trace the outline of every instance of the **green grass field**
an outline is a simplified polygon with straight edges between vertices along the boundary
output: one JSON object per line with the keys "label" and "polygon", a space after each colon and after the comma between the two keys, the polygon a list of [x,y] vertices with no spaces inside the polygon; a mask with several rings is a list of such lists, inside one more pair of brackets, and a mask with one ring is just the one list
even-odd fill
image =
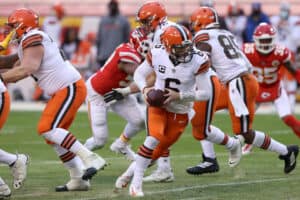
{"label": "green grass field", "polygon": [[[182,136],[178,143],[173,146],[171,152],[173,168],[176,180],[172,183],[144,183],[144,199],[167,200],[171,199],[190,200],[300,200],[300,170],[299,165],[292,173],[287,175],[283,173],[283,161],[279,160],[277,154],[256,149],[251,154],[242,158],[240,165],[235,169],[228,168],[227,161],[228,154],[223,147],[216,146],[220,169],[218,173],[196,176],[186,175],[185,168],[199,162],[201,157],[201,150],[198,143],[192,138],[190,126]],[[109,123],[110,137],[107,145],[97,152],[107,160],[109,164],[104,171],[100,171],[92,180],[92,187],[90,191],[82,192],[70,192],[58,193],[54,191],[55,186],[66,183],[69,178],[68,173],[58,159],[53,151],[36,132],[36,125],[40,112],[12,112],[1,134],[1,148],[11,152],[28,153],[31,158],[27,179],[23,188],[19,190],[14,190],[11,199],[30,200],[34,199],[49,200],[69,200],[130,199],[127,189],[118,193],[113,192],[115,179],[128,167],[129,162],[124,158],[109,151],[109,146],[120,133],[125,123],[122,119],[113,114],[109,114]],[[275,115],[258,115],[255,120],[256,129],[265,131],[274,138],[286,144],[300,144],[300,140]],[[91,135],[86,113],[79,113],[70,130],[83,142]],[[231,127],[229,120],[226,114],[217,114],[213,123],[230,134]],[[7,183],[12,183],[9,167],[2,165],[1,170],[1,175]],[[135,150],[144,141],[145,133],[141,132],[131,143]],[[148,175],[155,167],[146,171]]]}

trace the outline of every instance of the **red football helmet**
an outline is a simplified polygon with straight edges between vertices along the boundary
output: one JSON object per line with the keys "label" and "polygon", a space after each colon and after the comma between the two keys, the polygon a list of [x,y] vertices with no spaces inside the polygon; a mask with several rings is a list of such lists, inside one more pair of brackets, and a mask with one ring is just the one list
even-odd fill
{"label": "red football helmet", "polygon": [[14,36],[18,39],[25,33],[26,33],[30,30],[38,27],[39,25],[39,18],[37,14],[33,11],[31,9],[25,8],[21,8],[13,11],[8,18],[7,25],[12,28],[16,32],[16,36]]}
{"label": "red football helmet", "polygon": [[214,8],[208,7],[199,7],[193,12],[190,18],[191,29],[195,32],[196,32],[202,29],[207,28],[215,27],[219,27],[219,22],[217,13]]}
{"label": "red football helmet", "polygon": [[164,20],[166,19],[167,15],[165,8],[161,3],[155,1],[153,2],[147,2],[142,5],[138,11],[137,16],[137,20],[141,25],[147,32],[154,31],[157,26]]}
{"label": "red football helmet", "polygon": [[275,44],[276,30],[272,25],[265,23],[260,23],[256,28],[254,32],[253,37],[255,44],[255,46],[256,50],[260,52],[260,53],[267,54],[273,51],[276,45]]}
{"label": "red football helmet", "polygon": [[192,36],[188,29],[183,26],[179,25],[174,25],[167,27],[164,31],[161,36],[161,43],[163,44],[170,55],[171,58],[178,62],[182,63],[186,63],[191,61],[193,52],[192,40]]}
{"label": "red football helmet", "polygon": [[129,41],[137,51],[144,59],[149,50],[151,42],[150,41],[147,37],[147,35],[142,28],[139,27],[135,29],[130,33],[130,37]]}

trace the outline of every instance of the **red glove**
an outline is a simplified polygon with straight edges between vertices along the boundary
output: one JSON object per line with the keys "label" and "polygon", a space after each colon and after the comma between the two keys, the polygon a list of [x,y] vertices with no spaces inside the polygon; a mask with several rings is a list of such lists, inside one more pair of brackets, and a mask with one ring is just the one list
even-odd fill
{"label": "red glove", "polygon": [[295,73],[295,77],[297,81],[298,84],[300,84],[300,69],[298,69]]}

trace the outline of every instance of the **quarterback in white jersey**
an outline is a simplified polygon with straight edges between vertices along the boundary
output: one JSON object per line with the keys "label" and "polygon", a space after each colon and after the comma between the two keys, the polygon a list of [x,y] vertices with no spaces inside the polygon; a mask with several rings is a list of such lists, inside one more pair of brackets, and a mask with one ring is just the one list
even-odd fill
{"label": "quarterback in white jersey", "polygon": [[[53,148],[65,166],[69,171],[71,180],[66,185],[56,187],[56,191],[84,190],[88,190],[90,186],[89,179],[96,174],[98,170],[104,167],[106,163],[100,156],[90,151],[79,142],[72,133],[68,130],[74,119],[77,111],[85,100],[86,94],[86,89],[85,84],[80,75],[73,66],[66,61],[60,52],[56,44],[48,35],[43,32],[38,30],[38,15],[32,10],[25,8],[21,8],[13,11],[7,21],[7,25],[16,33],[12,38],[18,42],[18,49],[19,65],[1,74],[0,77],[4,83],[12,83],[31,75],[45,92],[51,96],[44,109],[38,123],[38,132]],[[3,56],[0,60],[7,66],[14,66],[8,57]]]}
{"label": "quarterback in white jersey", "polygon": [[[137,20],[140,24],[143,29],[148,33],[148,36],[151,41],[150,48],[157,44],[161,44],[160,37],[165,28],[170,27],[168,26],[176,24],[168,20],[167,19],[167,13],[165,8],[163,4],[157,1],[150,1],[143,4],[138,11],[137,16]],[[162,157],[157,160],[157,169],[150,175],[144,178],[144,182],[152,181],[165,182],[169,182],[174,180],[174,175],[172,171],[171,166],[169,154],[171,152],[166,151]]]}
{"label": "quarterback in white jersey", "polygon": [[[142,180],[145,169],[154,161],[164,154],[179,138],[188,124],[189,120],[189,115],[193,108],[193,101],[207,101],[212,95],[212,88],[210,84],[210,62],[206,54],[201,53],[193,48],[191,40],[191,35],[187,29],[177,25],[167,27],[162,35],[162,45],[155,45],[148,54],[146,59],[137,69],[134,75],[134,80],[143,94],[147,103],[148,103],[146,120],[147,128],[147,136],[143,144],[139,149],[135,160],[123,174],[116,181],[116,188],[121,188],[129,182],[132,177],[132,181],[129,190],[130,196],[143,196],[142,185]],[[148,93],[154,90],[164,91],[164,100],[162,106],[153,105],[148,99]],[[210,141],[220,144],[225,137],[223,132],[214,133]],[[156,75],[154,86],[149,86],[146,81],[149,74],[154,72]],[[233,150],[231,153],[235,154],[238,149],[239,141],[234,144],[233,140],[231,144]]]}
{"label": "quarterback in white jersey", "polygon": [[[216,11],[212,8],[206,7],[200,7],[193,12],[190,18],[193,30],[197,32],[193,40],[197,48],[207,52],[211,59],[212,65],[221,81],[224,83],[224,92],[220,94],[225,98],[220,98],[219,108],[228,108],[230,115],[234,134],[244,136],[246,144],[251,144],[262,149],[273,151],[279,154],[279,158],[285,162],[284,171],[285,173],[289,173],[297,166],[293,159],[298,156],[299,147],[296,145],[287,146],[276,141],[274,139],[262,132],[252,129],[255,111],[256,99],[259,87],[256,79],[252,73],[251,75],[251,65],[249,61],[243,53],[237,46],[234,41],[234,36],[230,33],[219,28],[219,23]],[[214,151],[212,145],[210,151]]]}

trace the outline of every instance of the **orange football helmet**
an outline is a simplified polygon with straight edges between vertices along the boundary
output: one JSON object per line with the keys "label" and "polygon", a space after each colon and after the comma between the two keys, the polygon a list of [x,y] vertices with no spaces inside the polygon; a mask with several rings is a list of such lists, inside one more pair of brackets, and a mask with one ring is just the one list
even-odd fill
{"label": "orange football helmet", "polygon": [[25,33],[26,33],[30,30],[38,27],[39,25],[39,17],[35,12],[30,9],[26,8],[21,8],[13,11],[9,16],[6,24],[10,27],[16,32],[16,36],[14,36],[18,39]]}
{"label": "orange football helmet", "polygon": [[54,10],[55,14],[56,15],[58,19],[62,19],[64,17],[65,13],[65,12],[64,8],[62,4],[58,2],[59,3],[55,3],[52,8]]}
{"label": "orange football helmet", "polygon": [[219,22],[217,13],[213,8],[209,7],[199,7],[193,12],[190,18],[191,29],[195,32],[196,32],[204,28],[217,27],[219,27]]}
{"label": "orange football helmet", "polygon": [[137,16],[137,20],[146,31],[154,31],[155,29],[162,21],[166,19],[167,15],[164,5],[161,4],[161,3],[154,1],[152,2],[147,2],[142,5],[138,11]]}
{"label": "orange football helmet", "polygon": [[171,58],[177,62],[182,63],[186,63],[191,61],[193,53],[192,36],[192,35],[188,29],[183,26],[179,25],[174,25],[167,27],[162,34],[160,38],[161,38],[161,42],[165,47]]}

